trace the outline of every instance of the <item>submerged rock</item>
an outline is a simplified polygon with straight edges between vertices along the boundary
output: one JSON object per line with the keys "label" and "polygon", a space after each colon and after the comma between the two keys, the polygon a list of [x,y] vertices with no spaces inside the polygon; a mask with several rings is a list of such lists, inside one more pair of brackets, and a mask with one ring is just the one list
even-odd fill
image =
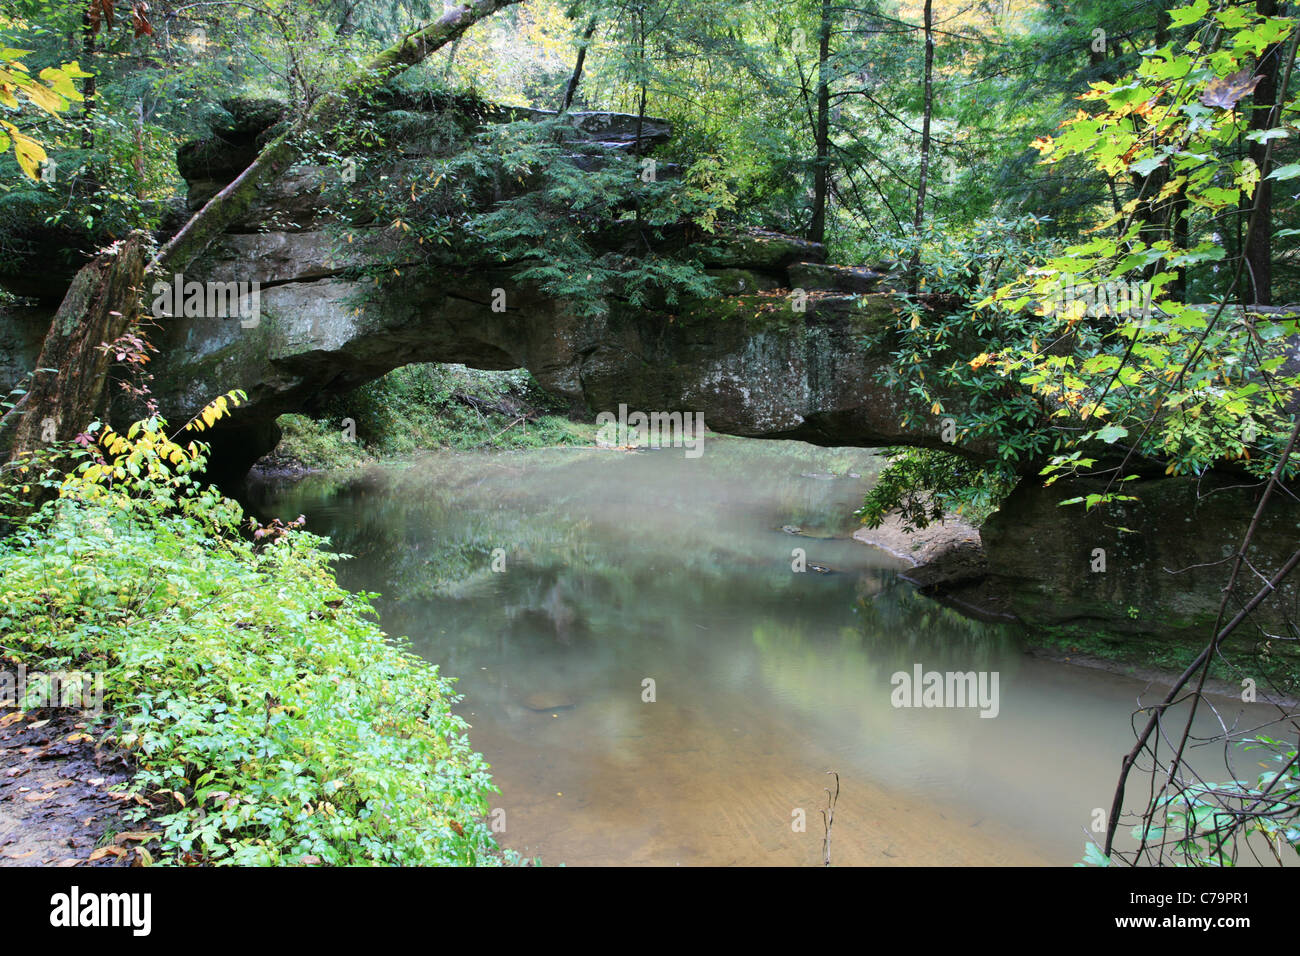
{"label": "submerged rock", "polygon": [[536,712],[550,712],[570,709],[576,707],[576,701],[570,696],[562,692],[543,691],[531,694],[523,700],[523,704],[529,709]]}

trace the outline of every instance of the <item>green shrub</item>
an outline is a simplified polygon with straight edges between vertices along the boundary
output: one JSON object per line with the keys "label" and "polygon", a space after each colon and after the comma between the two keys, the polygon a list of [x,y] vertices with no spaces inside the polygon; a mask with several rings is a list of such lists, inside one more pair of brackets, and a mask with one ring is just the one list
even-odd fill
{"label": "green shrub", "polygon": [[493,788],[484,759],[470,748],[463,719],[451,714],[452,682],[388,638],[372,620],[371,594],[353,594],[338,586],[323,539],[288,526],[261,529],[250,539],[240,534],[241,508],[191,477],[202,462],[202,445],[176,446],[154,421],[99,439],[100,462],[87,462],[65,482],[60,494],[0,544],[0,627],[7,655],[31,665],[103,672],[106,698],[96,732],[132,753],[137,768],[130,788],[152,803],[134,812],[162,830],[162,862],[221,864],[483,864],[503,861],[483,820]]}
{"label": "green shrub", "polygon": [[891,511],[898,510],[905,528],[909,530],[921,529],[951,513],[956,513],[977,527],[994,511],[1014,486],[1014,479],[957,454],[922,448],[892,449],[887,465],[865,498],[863,507],[855,513],[869,528],[879,527]]}
{"label": "green shrub", "polygon": [[336,422],[314,419],[304,414],[284,414],[276,420],[283,433],[275,452],[278,457],[298,462],[308,469],[322,470],[359,464],[367,457],[365,449],[357,440],[349,441],[343,428]]}
{"label": "green shrub", "polygon": [[[322,420],[287,414],[278,420],[284,433],[278,452],[312,467],[327,468],[354,464],[369,454],[381,456],[401,455],[422,449],[530,448],[593,443],[594,427],[575,424],[562,415],[563,402],[541,389],[526,370],[483,371],[452,364],[413,364],[398,369],[326,404]],[[355,426],[356,443],[345,441],[342,423],[350,418]]]}

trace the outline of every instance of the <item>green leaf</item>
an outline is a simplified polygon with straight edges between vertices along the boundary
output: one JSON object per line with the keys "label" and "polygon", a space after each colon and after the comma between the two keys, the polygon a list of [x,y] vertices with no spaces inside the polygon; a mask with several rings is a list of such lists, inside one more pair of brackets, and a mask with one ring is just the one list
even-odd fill
{"label": "green leaf", "polygon": [[1300,175],[1300,164],[1296,163],[1292,163],[1275,169],[1269,173],[1266,179],[1283,180],[1287,180],[1295,178]]}
{"label": "green leaf", "polygon": [[1209,0],[1197,0],[1191,6],[1176,10],[1170,11],[1170,27],[1175,28],[1185,27],[1205,17],[1209,10]]}
{"label": "green leaf", "polygon": [[1263,144],[1277,138],[1287,138],[1290,134],[1286,128],[1274,128],[1266,130],[1250,130],[1245,134],[1245,138],[1250,141]]}
{"label": "green leaf", "polygon": [[1131,171],[1143,176],[1147,176],[1156,169],[1164,165],[1167,157],[1162,155],[1151,157],[1131,163],[1129,167]]}
{"label": "green leaf", "polygon": [[1082,866],[1090,866],[1107,867],[1111,865],[1110,859],[1103,853],[1101,848],[1096,843],[1090,842],[1085,845],[1084,858],[1082,862],[1075,865]]}

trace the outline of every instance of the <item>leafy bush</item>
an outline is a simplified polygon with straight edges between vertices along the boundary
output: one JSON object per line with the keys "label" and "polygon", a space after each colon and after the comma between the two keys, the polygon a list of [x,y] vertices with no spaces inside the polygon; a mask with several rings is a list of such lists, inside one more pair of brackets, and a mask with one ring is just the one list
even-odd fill
{"label": "leafy bush", "polygon": [[366,459],[366,451],[361,443],[349,440],[337,421],[315,419],[303,414],[285,414],[276,419],[282,433],[274,454],[274,458],[295,462],[308,469],[317,470],[346,467],[359,464]]}
{"label": "leafy bush", "polygon": [[323,411],[330,425],[282,418],[281,425],[288,425],[282,450],[310,464],[308,456],[315,455],[337,466],[355,460],[357,446],[342,441],[339,423],[350,417],[356,424],[356,438],[375,454],[401,454],[424,448],[520,448],[592,443],[592,429],[571,423],[557,413],[563,408],[561,401],[543,391],[525,370],[481,371],[458,365],[420,364],[402,367],[352,392],[332,400]]}
{"label": "leafy bush", "polygon": [[[88,460],[64,481],[59,495],[0,544],[0,622],[7,653],[50,669],[66,667],[105,673],[105,715],[99,727],[106,741],[130,750],[137,769],[130,788],[151,802],[134,812],[162,828],[162,861],[216,864],[481,864],[501,861],[483,818],[492,786],[483,758],[471,750],[464,721],[451,713],[452,682],[388,638],[371,619],[373,594],[352,594],[338,586],[323,539],[282,524],[243,537],[241,507],[196,480],[206,449],[193,441],[182,449],[155,419],[135,425],[124,437],[104,429]],[[190,428],[201,431],[225,410],[211,406]]]}
{"label": "leafy bush", "polygon": [[952,511],[978,526],[1014,487],[1014,479],[1005,478],[965,457],[933,449],[909,448],[896,450],[865,498],[863,508],[854,513],[870,528],[879,527],[891,511],[899,509],[904,527],[909,530],[923,529]]}
{"label": "leafy bush", "polygon": [[893,507],[902,507],[908,527],[923,527],[950,508],[985,516],[1029,469],[1054,447],[1039,400],[988,366],[988,352],[1003,347],[1022,346],[1034,342],[1046,320],[1025,312],[1001,316],[975,310],[975,303],[1011,277],[1026,274],[1045,254],[1050,244],[1040,236],[1042,220],[1026,217],[1015,220],[992,219],[965,230],[934,221],[922,233],[898,237],[886,251],[896,261],[908,261],[919,247],[921,251],[916,294],[901,293],[897,323],[876,333],[869,346],[888,341],[893,361],[879,367],[876,379],[904,397],[907,409],[900,424],[929,418],[939,436],[943,418],[950,418],[953,438],[960,445],[980,444],[994,450],[984,463],[939,451],[897,451],[858,516],[877,525]]}

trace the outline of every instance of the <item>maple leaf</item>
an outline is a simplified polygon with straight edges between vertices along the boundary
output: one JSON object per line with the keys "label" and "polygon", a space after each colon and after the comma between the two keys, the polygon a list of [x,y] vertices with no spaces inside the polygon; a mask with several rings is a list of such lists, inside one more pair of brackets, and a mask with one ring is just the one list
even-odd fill
{"label": "maple leaf", "polygon": [[1133,108],[1133,115],[1144,117],[1152,113],[1161,94],[1158,94],[1150,99],[1138,105]]}
{"label": "maple leaf", "polygon": [[1205,105],[1227,110],[1235,108],[1236,103],[1254,91],[1262,76],[1252,76],[1252,70],[1248,68],[1215,80],[1208,85],[1201,95],[1201,102]]}

